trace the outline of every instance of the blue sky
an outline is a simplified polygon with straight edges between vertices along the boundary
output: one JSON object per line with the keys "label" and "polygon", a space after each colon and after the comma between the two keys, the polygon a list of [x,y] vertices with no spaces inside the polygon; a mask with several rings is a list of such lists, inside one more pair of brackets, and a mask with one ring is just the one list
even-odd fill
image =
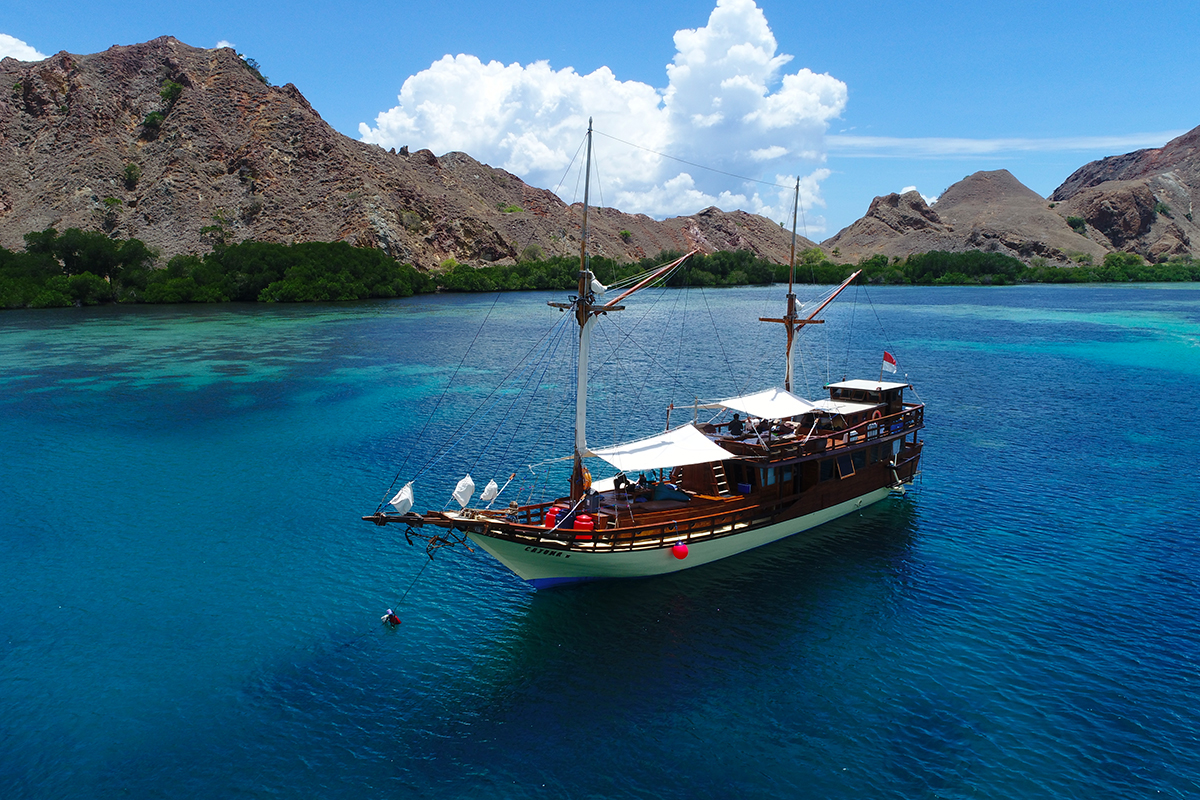
{"label": "blue sky", "polygon": [[[1043,196],[1089,159],[1152,146],[1200,124],[1200,60],[1195,57],[1200,20],[1194,3],[909,3],[722,0],[638,2],[611,0],[603,4],[442,2],[315,3],[227,2],[164,5],[136,0],[120,4],[26,3],[0,12],[0,54],[91,53],[168,34],[199,48],[226,42],[258,61],[273,84],[294,83],[333,128],[387,146],[461,150],[546,188],[555,188],[583,133],[586,116],[595,115],[602,198],[607,204],[657,215],[694,212],[711,202],[783,218],[786,201],[774,185],[802,175],[809,236],[824,239],[863,214],[874,196],[914,186],[930,199],[974,170],[1006,168]],[[618,139],[762,182],[750,183],[632,149]],[[573,185],[559,193],[575,200]]]}

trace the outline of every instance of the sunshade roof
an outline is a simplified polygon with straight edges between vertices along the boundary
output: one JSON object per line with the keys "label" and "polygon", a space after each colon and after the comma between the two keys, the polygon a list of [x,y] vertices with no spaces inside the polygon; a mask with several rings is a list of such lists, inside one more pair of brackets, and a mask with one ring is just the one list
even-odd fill
{"label": "sunshade roof", "polygon": [[814,404],[781,388],[772,388],[752,394],[720,401],[714,405],[742,412],[748,415],[765,419],[783,419],[813,411]]}
{"label": "sunshade roof", "polygon": [[633,442],[591,450],[591,454],[604,460],[623,472],[633,472],[694,464],[716,462],[736,457],[713,442],[690,423],[678,428]]}

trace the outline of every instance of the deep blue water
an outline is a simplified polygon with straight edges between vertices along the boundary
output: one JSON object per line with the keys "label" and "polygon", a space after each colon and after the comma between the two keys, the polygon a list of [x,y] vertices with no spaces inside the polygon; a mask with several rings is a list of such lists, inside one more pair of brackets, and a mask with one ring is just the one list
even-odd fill
{"label": "deep blue water", "polygon": [[[670,577],[533,592],[481,552],[443,551],[431,562],[396,531],[362,523],[393,484],[430,461],[462,412],[485,405],[465,448],[438,461],[417,483],[418,507],[440,507],[464,469],[503,481],[506,459],[559,456],[573,367],[521,373],[521,356],[559,317],[542,295],[444,296],[341,306],[90,309],[0,313],[0,798],[619,797],[1022,798],[1200,796],[1200,433],[1200,286],[864,289],[830,307],[830,324],[805,332],[803,373],[813,395],[828,378],[872,376],[887,348],[928,406],[924,472],[915,490],[803,537]],[[646,434],[662,428],[668,395],[679,405],[770,384],[782,333],[753,319],[781,312],[778,288],[649,294],[600,336],[592,441],[604,445],[619,423]],[[537,400],[506,413],[491,390],[509,370],[544,387]],[[405,621],[393,631],[378,622],[390,605]]]}

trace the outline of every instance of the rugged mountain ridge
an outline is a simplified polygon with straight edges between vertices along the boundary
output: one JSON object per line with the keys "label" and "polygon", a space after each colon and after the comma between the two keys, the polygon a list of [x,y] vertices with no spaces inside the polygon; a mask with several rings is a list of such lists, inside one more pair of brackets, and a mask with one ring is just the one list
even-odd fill
{"label": "rugged mountain ridge", "polygon": [[866,215],[820,245],[826,252],[851,262],[875,255],[902,257],[935,249],[954,252],[977,249],[1001,252],[1029,261],[1036,256],[1058,264],[1090,259],[1097,263],[1110,251],[1134,252],[1156,261],[1175,256],[1200,254],[1200,228],[1194,222],[1193,207],[1200,202],[1200,131],[1200,127],[1158,148],[1102,159],[1079,168],[1046,200],[1004,170],[976,172],[946,189],[931,208],[917,192],[876,197]]}
{"label": "rugged mountain ridge", "polygon": [[[63,52],[41,62],[0,61],[0,247],[21,248],[24,234],[49,227],[102,229],[116,236],[140,238],[166,256],[206,250],[218,241],[342,241],[381,249],[426,270],[449,258],[472,264],[513,262],[524,254],[566,255],[578,252],[582,208],[462,153],[389,151],[342,136],[327,125],[295,86],[272,87],[231,49],[198,49],[164,36],[148,42],[81,57]],[[1200,200],[1200,127],[1162,147],[1106,158],[1081,167],[1045,200],[1004,170],[975,173],[945,190],[932,207],[916,192],[876,197],[865,216],[821,244],[835,261],[854,262],[877,254],[899,258],[931,250],[989,250],[1059,263],[1098,261],[1114,250],[1134,251],[1154,260],[1199,253],[1200,235],[1192,210]],[[781,264],[789,258],[790,234],[764,217],[710,208],[690,216],[661,220],[602,207],[589,213],[593,253],[632,260],[668,249],[747,249]]]}
{"label": "rugged mountain ridge", "polygon": [[[337,134],[292,84],[272,88],[230,48],[198,49],[164,36],[149,42],[82,56],[61,52],[42,62],[0,61],[0,247],[21,248],[24,233],[55,227],[101,228],[114,235],[139,238],[166,256],[207,250],[215,240],[343,241],[377,248],[426,270],[449,258],[468,263],[511,262],[533,245],[546,255],[578,253],[581,208],[461,153],[390,151]],[[588,215],[594,253],[631,260],[667,249],[747,249],[781,263],[787,260],[791,236],[765,217],[710,208],[694,215],[662,220],[601,207]]]}
{"label": "rugged mountain ridge", "polygon": [[1136,252],[1157,259],[1200,252],[1200,226],[1196,225],[1194,209],[1200,202],[1200,131],[1200,126],[1158,148],[1141,150],[1092,162],[1073,173],[1049,198],[1058,203],[1061,213],[1077,216],[1086,221],[1090,235],[1114,249]]}
{"label": "rugged mountain ridge", "polygon": [[876,198],[865,216],[822,244],[826,251],[850,262],[881,254],[891,258],[938,250],[956,252],[976,249],[1000,252],[1026,260],[1039,256],[1051,261],[1066,262],[1082,253],[1099,260],[1107,250],[1073,230],[1064,218],[1049,207],[1047,201],[1023,185],[1007,170],[976,172],[946,190],[931,208],[916,191]]}

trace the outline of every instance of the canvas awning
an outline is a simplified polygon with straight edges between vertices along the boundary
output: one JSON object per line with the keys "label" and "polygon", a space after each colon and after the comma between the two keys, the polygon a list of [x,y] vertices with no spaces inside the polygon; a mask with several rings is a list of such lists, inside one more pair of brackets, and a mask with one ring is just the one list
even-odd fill
{"label": "canvas awning", "polygon": [[814,404],[781,388],[772,388],[752,394],[711,403],[700,406],[707,408],[724,408],[741,412],[750,416],[771,420],[788,418],[809,412],[814,409]]}
{"label": "canvas awning", "polygon": [[832,414],[838,414],[842,415],[851,414],[876,408],[880,404],[862,403],[843,401],[837,401],[829,399],[823,399],[814,404],[816,409]]}
{"label": "canvas awning", "polygon": [[736,457],[712,441],[693,425],[689,423],[678,428],[633,442],[591,450],[591,454],[602,459],[623,472],[634,472],[726,460]]}

